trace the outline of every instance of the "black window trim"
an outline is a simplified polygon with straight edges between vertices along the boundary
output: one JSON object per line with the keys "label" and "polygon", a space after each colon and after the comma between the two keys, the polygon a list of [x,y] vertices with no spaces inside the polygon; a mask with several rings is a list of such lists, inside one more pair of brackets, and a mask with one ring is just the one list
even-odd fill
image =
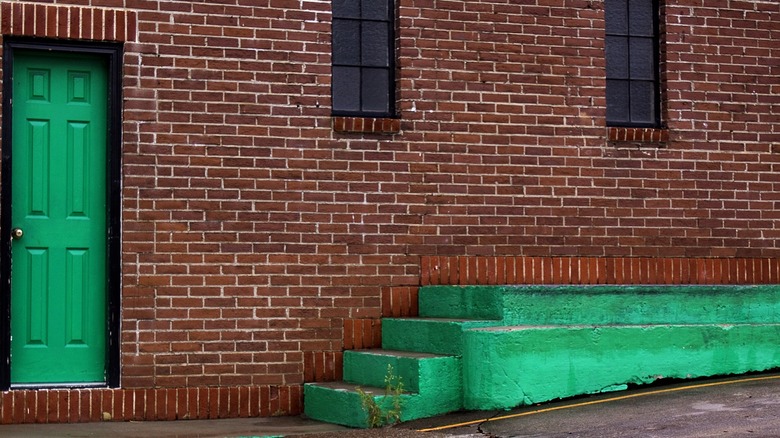
{"label": "black window trim", "polygon": [[[653,11],[653,60],[654,80],[653,95],[655,99],[654,108],[653,121],[651,122],[611,121],[606,117],[606,126],[611,127],[644,128],[662,128],[662,110],[661,73],[661,55],[660,51],[661,45],[661,4],[659,0],[651,0]],[[605,28],[605,40],[610,34],[606,32],[606,25]],[[605,78],[609,81],[609,76]]]}
{"label": "black window trim", "polygon": [[[333,23],[336,20],[346,20],[362,22],[379,22],[388,23],[388,66],[384,68],[389,73],[388,96],[388,111],[366,111],[342,110],[336,109],[334,104],[331,109],[331,115],[335,117],[391,118],[396,118],[396,83],[397,79],[396,64],[396,35],[397,31],[396,26],[397,21],[396,4],[395,0],[386,0],[388,3],[388,20],[381,20],[373,18],[368,18],[340,17],[333,13]],[[333,97],[335,93],[333,80],[334,76],[333,67],[339,67],[382,68],[378,67],[349,64],[338,64],[331,60],[331,101],[334,101]],[[360,96],[361,105],[363,101],[361,84],[358,84]],[[331,32],[332,40],[332,44],[336,44],[334,33]],[[360,0],[361,9],[364,2]]]}

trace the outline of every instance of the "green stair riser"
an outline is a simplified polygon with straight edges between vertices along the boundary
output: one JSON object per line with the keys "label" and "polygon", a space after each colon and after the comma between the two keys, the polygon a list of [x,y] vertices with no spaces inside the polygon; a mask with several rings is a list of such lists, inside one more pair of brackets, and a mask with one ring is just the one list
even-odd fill
{"label": "green stair riser", "polygon": [[392,366],[394,376],[400,377],[405,391],[418,393],[435,388],[439,391],[452,392],[451,386],[457,386],[457,391],[461,390],[461,373],[460,358],[451,356],[413,357],[381,351],[366,351],[355,350],[344,352],[344,366],[343,370],[344,380],[351,383],[382,388],[386,386],[385,379],[387,375],[388,365]]}
{"label": "green stair riser", "polygon": [[[368,420],[367,413],[363,410],[359,394],[355,391],[338,390],[316,384],[304,384],[305,414],[312,419],[359,428],[368,428]],[[462,388],[460,384],[454,385],[450,382],[436,381],[429,386],[429,395],[414,394],[401,394],[401,421],[407,421],[434,416],[462,409]],[[385,413],[393,409],[393,395],[386,395],[380,388],[374,388],[374,401],[385,409]],[[448,385],[438,386],[445,383]],[[369,391],[367,386],[364,390]]]}
{"label": "green stair riser", "polygon": [[648,383],[660,378],[688,378],[760,371],[780,366],[780,324],[763,325],[655,326],[556,327],[525,329],[471,330],[466,335],[464,360],[464,404],[466,409],[482,410],[513,407],[583,394],[594,393],[625,383]]}
{"label": "green stair riser", "polygon": [[717,323],[768,323],[780,320],[780,285],[739,286],[716,285],[708,286],[696,285],[692,286],[445,286],[428,286],[421,288],[419,310],[421,316],[452,317],[465,317],[469,315],[487,315],[485,308],[489,308],[492,316],[503,321],[499,325],[606,324],[694,324]]}
{"label": "green stair riser", "polygon": [[348,426],[358,428],[368,428],[367,414],[362,407],[360,398],[358,393],[350,391],[341,391],[313,384],[304,384],[304,412],[306,416],[315,420]]}
{"label": "green stair riser", "polygon": [[382,320],[382,348],[388,350],[395,350],[449,355],[462,356],[462,337],[463,330],[478,327],[497,325],[498,321],[462,321],[427,319],[405,319],[387,318]]}
{"label": "green stair riser", "polygon": [[419,317],[436,318],[450,318],[484,320],[499,320],[503,319],[502,289],[494,286],[453,287],[449,286],[432,286],[420,288],[418,295]]}

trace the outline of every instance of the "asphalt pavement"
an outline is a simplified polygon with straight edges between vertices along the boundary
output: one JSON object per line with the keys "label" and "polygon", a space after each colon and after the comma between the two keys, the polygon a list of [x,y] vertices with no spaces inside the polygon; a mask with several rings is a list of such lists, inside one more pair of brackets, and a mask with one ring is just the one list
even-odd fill
{"label": "asphalt pavement", "polygon": [[445,416],[426,421],[407,423],[403,426],[429,431],[444,432],[452,436],[475,434],[491,437],[564,437],[597,438],[620,437],[780,437],[780,373],[763,373],[751,375],[689,381],[668,382],[635,389],[520,408],[511,411],[477,412]]}
{"label": "asphalt pavement", "polygon": [[389,429],[356,430],[296,417],[288,417],[158,422],[103,422],[99,423],[0,425],[0,437],[108,437],[112,438],[225,437],[271,437],[292,436],[322,438],[357,438],[380,437],[406,438],[461,437],[573,437],[590,438],[629,437],[780,437],[780,371],[770,373],[669,383],[616,392],[523,407],[512,410],[463,412],[404,423]]}

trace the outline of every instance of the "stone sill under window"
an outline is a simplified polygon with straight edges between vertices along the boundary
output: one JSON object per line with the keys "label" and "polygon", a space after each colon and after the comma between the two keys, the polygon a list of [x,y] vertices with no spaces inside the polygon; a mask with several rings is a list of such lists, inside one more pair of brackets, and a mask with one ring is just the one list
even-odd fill
{"label": "stone sill under window", "polygon": [[390,118],[343,117],[342,116],[334,116],[332,119],[332,127],[335,132],[346,133],[381,134],[395,134],[400,132],[401,125],[400,119]]}
{"label": "stone sill under window", "polygon": [[656,128],[611,127],[607,127],[607,138],[610,143],[619,146],[630,146],[662,147],[669,141],[669,133],[668,129]]}

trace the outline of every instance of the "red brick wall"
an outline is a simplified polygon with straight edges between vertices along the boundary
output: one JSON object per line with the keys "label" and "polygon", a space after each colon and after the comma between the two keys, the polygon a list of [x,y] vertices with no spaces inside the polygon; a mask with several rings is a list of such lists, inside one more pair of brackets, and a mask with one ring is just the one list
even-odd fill
{"label": "red brick wall", "polygon": [[[398,0],[398,122],[330,118],[330,2],[289,0],[214,2],[123,0],[83,0],[24,2],[1,0],[0,23],[4,35],[125,41],[123,89],[122,391],[193,388],[297,388],[303,381],[338,379],[342,347],[376,346],[380,316],[414,314],[421,257],[569,257],[667,259],[777,258],[780,145],[780,3],[773,1],[664,1],[664,130],[608,132],[605,124],[603,2],[594,0],[472,1]],[[92,27],[74,26],[74,19],[92,11]],[[124,30],[96,25],[95,17],[109,17]]]}

